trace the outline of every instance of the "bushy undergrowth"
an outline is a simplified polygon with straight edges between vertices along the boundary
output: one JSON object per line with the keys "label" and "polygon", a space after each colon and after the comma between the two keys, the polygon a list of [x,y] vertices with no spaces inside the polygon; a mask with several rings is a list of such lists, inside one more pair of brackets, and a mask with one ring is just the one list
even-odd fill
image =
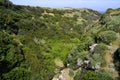
{"label": "bushy undergrowth", "polygon": [[[65,64],[69,63],[70,64],[70,68],[76,68],[77,59],[79,58],[83,59],[87,57],[89,57],[89,45],[93,44],[97,40],[93,39],[95,38],[101,42],[108,44],[115,40],[116,38],[116,32],[119,32],[119,22],[115,20],[117,20],[119,15],[111,16],[110,22],[108,18],[110,18],[107,14],[101,18],[101,14],[95,11],[88,9],[55,9],[47,8],[35,7],[25,6],[15,5],[8,0],[0,0],[0,79],[3,80],[48,80],[52,79],[55,73],[54,71],[57,67],[54,60],[56,59],[60,59]],[[105,47],[103,45],[99,45],[95,47],[95,55],[92,56],[96,59],[92,59],[95,60],[99,57],[99,60],[103,62],[102,59],[103,59]],[[97,28],[98,29],[95,34],[94,31]],[[104,31],[103,29],[104,26]],[[89,73],[92,74],[94,73]]]}

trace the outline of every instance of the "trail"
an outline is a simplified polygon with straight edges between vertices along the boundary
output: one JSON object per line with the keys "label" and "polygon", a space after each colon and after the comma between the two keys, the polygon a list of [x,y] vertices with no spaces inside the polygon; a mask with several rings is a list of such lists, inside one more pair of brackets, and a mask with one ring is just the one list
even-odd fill
{"label": "trail", "polygon": [[110,48],[108,49],[110,50],[106,51],[105,58],[104,56],[106,63],[106,65],[103,69],[109,73],[111,74],[110,75],[114,78],[119,77],[118,72],[115,68],[114,66],[114,70],[116,71],[110,73],[110,66],[110,65],[115,63],[113,63],[113,59],[112,55],[114,55],[114,53],[119,47],[120,38],[119,37],[116,41],[115,40],[111,46],[107,46]]}
{"label": "trail", "polygon": [[105,57],[104,57],[106,62],[106,66],[104,67],[104,71],[105,70],[114,78],[119,77],[117,70],[115,70],[115,67],[114,70],[116,71],[112,72],[111,73],[110,74],[110,65],[110,64],[114,64],[113,61],[113,59],[110,53],[106,53]]}
{"label": "trail", "polygon": [[[73,76],[72,78],[69,74],[70,68],[65,68],[61,70],[59,74],[58,72],[58,76],[53,78],[52,80],[73,80]],[[55,59],[55,62],[56,66],[61,67],[61,68],[64,67],[63,62],[59,59]]]}

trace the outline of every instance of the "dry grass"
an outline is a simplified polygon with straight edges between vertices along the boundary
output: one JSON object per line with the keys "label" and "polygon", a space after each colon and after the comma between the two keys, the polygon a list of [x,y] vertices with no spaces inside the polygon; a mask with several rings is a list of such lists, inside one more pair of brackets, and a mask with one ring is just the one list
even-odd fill
{"label": "dry grass", "polygon": [[60,67],[64,67],[63,61],[58,58],[57,57],[54,61],[56,65],[56,66]]}

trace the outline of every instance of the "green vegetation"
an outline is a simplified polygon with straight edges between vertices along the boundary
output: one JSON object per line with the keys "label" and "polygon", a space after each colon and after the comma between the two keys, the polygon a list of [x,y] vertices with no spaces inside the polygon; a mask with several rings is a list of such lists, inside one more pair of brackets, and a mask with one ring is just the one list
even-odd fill
{"label": "green vegetation", "polygon": [[98,36],[99,42],[103,42],[104,43],[109,44],[118,38],[117,37],[117,36],[115,32],[113,31],[104,31],[100,33],[99,34]]}
{"label": "green vegetation", "polygon": [[[99,72],[89,71],[87,71],[83,77],[83,80],[113,80],[111,76],[109,76],[109,74],[103,71]],[[75,75],[74,80],[79,80],[80,78],[81,73],[82,72],[78,71],[76,77]]]}
{"label": "green vegetation", "polygon": [[109,76],[109,74],[105,72],[97,72],[89,71],[84,75],[83,79],[86,80],[113,80],[111,76]]}
{"label": "green vegetation", "polygon": [[73,70],[70,69],[69,72],[69,74],[72,78],[74,75],[74,74]]}
{"label": "green vegetation", "polygon": [[[102,68],[105,64],[104,56],[106,52],[108,44],[112,43],[114,41],[118,38],[117,33],[119,34],[120,30],[119,16],[120,9],[114,10],[109,9],[106,13],[102,14],[101,14],[96,11],[95,11],[88,9],[57,9],[47,8],[35,7],[25,6],[15,5],[8,0],[0,0],[0,80],[51,80],[54,76],[56,74],[55,70],[60,70],[64,68],[65,67],[71,68],[68,74],[76,80],[78,80],[79,77],[82,71],[78,71],[75,76],[74,71],[74,70],[79,68],[81,67],[77,64],[81,61],[88,59],[91,61],[91,66],[94,67],[98,62],[101,63]],[[106,79],[103,80],[105,80],[109,79],[108,78],[111,80],[113,79],[105,72],[99,71],[97,72],[93,71],[89,71],[83,76],[84,80],[89,80],[90,78],[94,78],[91,80],[101,80],[100,76]],[[89,48],[91,44],[97,44],[94,49],[93,53],[90,53]],[[65,65],[61,68],[56,65],[55,60],[60,60],[62,65],[63,64]],[[119,61],[118,59],[115,63],[116,66],[118,71],[120,69],[119,65]]]}
{"label": "green vegetation", "polygon": [[79,80],[79,79],[81,72],[82,71],[78,70],[74,78],[74,80]]}

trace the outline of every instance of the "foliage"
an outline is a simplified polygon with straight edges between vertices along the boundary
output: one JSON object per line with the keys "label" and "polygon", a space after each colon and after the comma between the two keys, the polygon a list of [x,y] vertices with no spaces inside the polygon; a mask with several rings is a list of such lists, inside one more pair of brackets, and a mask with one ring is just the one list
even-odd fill
{"label": "foliage", "polygon": [[106,45],[104,44],[99,44],[95,46],[94,50],[94,54],[101,54],[99,55],[104,56],[107,49]]}
{"label": "foliage", "polygon": [[23,68],[17,67],[16,68],[9,72],[10,73],[4,74],[3,75],[3,80],[30,80],[30,71]]}
{"label": "foliage", "polygon": [[[114,32],[119,32],[119,15],[113,15],[112,14],[110,18],[109,15],[112,11],[112,10],[107,13],[101,18],[101,14],[95,11],[88,9],[55,9],[47,8],[35,7],[25,6],[15,5],[8,0],[0,0],[0,79],[3,80],[51,80],[55,74],[54,71],[57,68],[55,62],[54,64],[54,60],[58,58],[61,59],[64,64],[70,63],[70,68],[75,69],[79,66],[75,65],[77,64],[77,60],[79,57],[82,61],[83,60],[87,57],[89,57],[88,51],[89,45],[93,44],[95,40],[94,41],[94,37],[97,37],[97,40],[104,43],[108,44],[115,40],[116,38],[116,33]],[[106,48],[102,45],[100,44],[95,47],[95,53],[92,58],[93,62],[98,60],[102,62],[103,63],[104,61],[102,60],[105,52],[104,52]],[[77,77],[79,76],[80,72],[78,72]],[[72,71],[70,71],[70,75],[72,75]],[[104,24],[101,24],[103,20]],[[96,30],[95,33],[94,32],[93,34],[94,30]],[[97,34],[98,32],[98,36],[96,36]]]}
{"label": "foliage", "polygon": [[[1,79],[5,80],[4,79],[4,78],[7,79],[5,78],[9,79],[14,80],[12,77],[13,76],[16,74],[15,71],[13,74],[13,69],[17,68],[18,66],[19,68],[23,61],[24,62],[25,61],[25,57],[23,52],[22,47],[16,40],[15,42],[15,39],[6,32],[2,31],[0,33],[0,45],[1,43],[0,48],[0,75]],[[24,75],[23,73],[17,73],[19,74]],[[20,75],[17,76],[19,76],[18,80],[20,80],[19,77],[20,79]],[[27,69],[25,69],[23,67],[22,71],[23,69],[25,70]],[[25,76],[26,78],[30,76]],[[9,76],[4,76],[7,75]],[[11,78],[10,76],[11,75]]]}
{"label": "foliage", "polygon": [[[114,79],[107,73],[103,71],[100,72],[88,71],[87,70],[86,74],[84,74],[82,79],[85,80],[109,80],[107,79],[112,80]],[[75,75],[74,80],[78,80],[79,79],[81,74],[82,74],[81,71],[78,71],[76,77]]]}
{"label": "foliage", "polygon": [[120,21],[119,23],[120,18],[118,17],[120,17],[119,13],[120,9],[119,8],[115,10],[113,9],[108,9],[106,12],[106,14],[103,14],[102,18],[100,20],[101,24],[105,26],[104,29],[106,28],[108,30],[112,30],[116,32],[120,32]]}
{"label": "foliage", "polygon": [[113,31],[104,31],[100,33],[99,32],[98,39],[99,41],[104,43],[108,44],[117,39],[116,33]]}
{"label": "foliage", "polygon": [[79,69],[76,73],[75,78],[74,76],[74,80],[79,80],[79,79],[81,72]]}
{"label": "foliage", "polygon": [[106,53],[107,48],[106,45],[102,44],[99,44],[95,46],[93,55],[92,56],[91,63],[93,67],[94,65],[95,67],[96,63],[100,63],[100,66],[105,66],[106,63],[104,57]]}
{"label": "foliage", "polygon": [[12,2],[11,2],[8,0],[0,0],[0,6],[5,6],[7,8],[11,7],[12,6],[13,6]]}
{"label": "foliage", "polygon": [[118,21],[120,17],[120,15],[115,16],[117,15],[113,16],[111,21],[107,24],[107,28],[116,32],[120,32],[120,22]]}
{"label": "foliage", "polygon": [[72,78],[74,75],[74,73],[72,69],[69,70],[69,74]]}
{"label": "foliage", "polygon": [[[83,51],[79,52],[76,48],[74,49],[73,49],[66,60],[66,64],[69,64],[69,67],[73,69],[77,69],[78,68],[77,61],[79,59],[83,60],[88,56],[88,52],[87,51]],[[80,47],[79,45],[78,47]]]}
{"label": "foliage", "polygon": [[109,80],[107,79],[112,80],[113,80],[111,76],[109,75],[107,74],[109,73],[103,72],[97,72],[89,71],[84,75],[83,80]]}

